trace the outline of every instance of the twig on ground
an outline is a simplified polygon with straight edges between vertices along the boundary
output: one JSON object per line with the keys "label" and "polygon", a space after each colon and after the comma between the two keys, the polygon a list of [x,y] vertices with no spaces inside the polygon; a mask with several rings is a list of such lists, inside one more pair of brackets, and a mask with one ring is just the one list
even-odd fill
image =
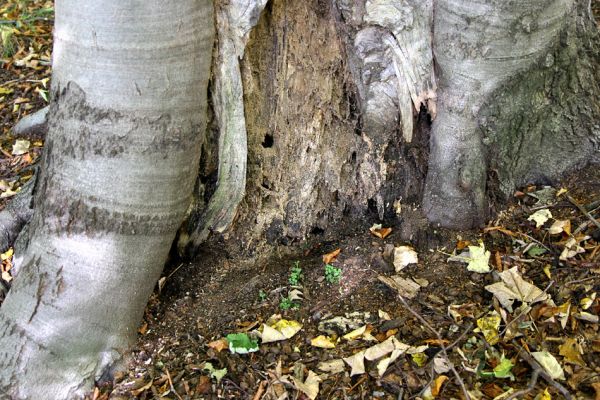
{"label": "twig on ground", "polygon": [[591,221],[596,225],[596,227],[600,229],[600,222],[593,217],[589,212],[572,197],[570,195],[566,194],[567,199],[574,205],[578,208],[580,212],[586,216]]}
{"label": "twig on ground", "polygon": [[505,399],[506,400],[511,400],[519,398],[530,392],[535,388],[540,372],[539,370],[534,370],[532,374],[532,376],[528,385],[525,389],[522,389],[515,392]]}
{"label": "twig on ground", "polygon": [[572,400],[573,398],[567,389],[562,385],[551,377],[527,351],[513,340],[512,339],[512,343],[518,350],[518,355],[529,364],[531,368],[535,371],[549,384],[555,388],[563,395],[566,400]]}
{"label": "twig on ground", "polygon": [[182,398],[177,392],[174,387],[172,379],[168,370],[168,369],[165,368],[165,370],[170,387],[170,390],[176,395],[179,400],[183,400]]}
{"label": "twig on ground", "polygon": [[465,386],[464,382],[456,369],[450,359],[446,348],[443,344],[443,339],[440,333],[434,328],[418,313],[411,307],[400,293],[396,294],[405,308],[412,314],[429,330],[436,336],[440,344],[441,350],[449,365],[451,370],[457,379],[458,383],[461,388],[466,400],[470,400],[471,398]]}
{"label": "twig on ground", "polygon": [[252,399],[253,400],[260,400],[264,393],[266,388],[267,382],[266,380],[262,380],[260,383],[258,388]]}

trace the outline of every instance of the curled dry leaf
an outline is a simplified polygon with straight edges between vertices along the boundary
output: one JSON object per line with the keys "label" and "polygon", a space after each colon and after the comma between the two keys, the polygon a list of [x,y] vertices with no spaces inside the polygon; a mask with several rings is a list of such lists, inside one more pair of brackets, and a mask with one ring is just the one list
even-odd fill
{"label": "curled dry leaf", "polygon": [[384,239],[391,234],[392,230],[392,228],[383,228],[381,224],[375,224],[369,229],[371,233],[372,234],[379,238]]}
{"label": "curled dry leaf", "polygon": [[337,249],[324,255],[323,256],[323,263],[328,264],[329,264],[335,260],[337,256],[341,253],[341,249],[339,248]]}
{"label": "curled dry leaf", "polygon": [[393,262],[396,272],[400,271],[410,264],[418,264],[418,256],[416,251],[412,247],[408,246],[399,246],[394,248],[394,258]]}
{"label": "curled dry leaf", "polygon": [[486,286],[485,289],[492,293],[502,305],[506,309],[512,313],[512,303],[516,300],[526,303],[531,304],[548,299],[548,295],[535,286],[523,280],[516,266],[508,270],[498,273],[503,281]]}
{"label": "curled dry leaf", "polygon": [[295,385],[296,389],[307,395],[311,400],[315,400],[318,395],[319,391],[319,383],[321,380],[318,375],[313,372],[314,371],[309,370],[308,375],[305,381],[303,382],[299,380],[294,377],[291,378]]}
{"label": "curled dry leaf", "polygon": [[222,338],[208,343],[208,347],[214,349],[218,353],[225,349],[226,349],[230,346],[227,340],[228,339]]}
{"label": "curled dry leaf", "polygon": [[545,224],[552,216],[551,212],[547,209],[540,209],[528,217],[528,221],[534,221],[536,224],[536,228],[539,228]]}

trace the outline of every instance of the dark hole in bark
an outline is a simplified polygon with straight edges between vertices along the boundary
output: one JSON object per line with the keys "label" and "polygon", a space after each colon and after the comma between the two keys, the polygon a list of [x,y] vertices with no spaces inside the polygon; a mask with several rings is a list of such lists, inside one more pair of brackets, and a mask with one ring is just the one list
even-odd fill
{"label": "dark hole in bark", "polygon": [[323,235],[325,231],[325,230],[317,226],[316,226],[311,229],[310,234],[315,235]]}
{"label": "dark hole in bark", "polygon": [[307,147],[306,150],[307,155],[309,152],[310,154],[310,149],[311,151],[310,147]]}
{"label": "dark hole in bark", "polygon": [[274,142],[274,140],[273,135],[269,134],[266,134],[264,138],[264,140],[261,144],[263,148],[270,148],[273,146]]}
{"label": "dark hole in bark", "polygon": [[377,202],[375,199],[371,198],[369,199],[368,200],[368,210],[373,213],[378,214],[377,203]]}
{"label": "dark hole in bark", "polygon": [[357,154],[356,151],[353,151],[351,155],[351,160],[354,164],[355,163],[357,158]]}

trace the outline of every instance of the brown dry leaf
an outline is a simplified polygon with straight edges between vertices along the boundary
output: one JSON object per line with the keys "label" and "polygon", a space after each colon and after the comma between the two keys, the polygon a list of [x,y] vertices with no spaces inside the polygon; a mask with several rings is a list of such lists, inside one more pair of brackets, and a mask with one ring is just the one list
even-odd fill
{"label": "brown dry leaf", "polygon": [[471,245],[471,241],[467,240],[459,240],[456,245],[456,250],[460,251],[466,248],[470,245]]}
{"label": "brown dry leaf", "polygon": [[495,398],[505,393],[503,389],[496,384],[494,383],[488,383],[484,385],[483,385],[481,389],[482,392],[487,396],[491,398]]}
{"label": "brown dry leaf", "polygon": [[372,234],[377,237],[384,239],[392,232],[392,228],[384,228],[379,224],[375,224],[369,229]]}
{"label": "brown dry leaf", "polygon": [[339,254],[340,254],[341,250],[340,248],[337,249],[324,255],[323,256],[323,263],[328,264],[329,264],[334,261]]}
{"label": "brown dry leaf", "polygon": [[213,349],[218,353],[225,349],[228,349],[229,345],[229,343],[226,338],[221,338],[221,339],[208,343],[208,347],[212,348]]}
{"label": "brown dry leaf", "polygon": [[193,393],[197,395],[202,394],[208,394],[211,390],[211,378],[205,375],[201,375],[199,378],[198,383]]}
{"label": "brown dry leaf", "polygon": [[445,339],[427,339],[423,342],[429,345],[438,346],[446,345],[449,344],[449,341]]}
{"label": "brown dry leaf", "polygon": [[600,400],[600,382],[594,382],[596,383],[592,383],[591,385],[595,391],[596,392],[595,399],[596,400]]}
{"label": "brown dry leaf", "polygon": [[151,388],[153,382],[151,379],[148,383],[141,387],[135,390],[132,390],[131,393],[132,394],[135,396],[139,396],[141,394],[145,391]]}
{"label": "brown dry leaf", "polygon": [[138,330],[139,334],[144,335],[145,335],[148,329],[148,325],[145,321],[140,328]]}
{"label": "brown dry leaf", "polygon": [[439,394],[441,390],[441,388],[445,381],[448,380],[448,377],[444,375],[441,375],[436,378],[432,384],[431,390],[431,394],[436,398]]}
{"label": "brown dry leaf", "polygon": [[581,366],[585,366],[585,363],[582,357],[581,351],[581,347],[575,338],[566,338],[563,344],[559,346],[559,354],[564,357],[564,361],[570,363],[575,364]]}

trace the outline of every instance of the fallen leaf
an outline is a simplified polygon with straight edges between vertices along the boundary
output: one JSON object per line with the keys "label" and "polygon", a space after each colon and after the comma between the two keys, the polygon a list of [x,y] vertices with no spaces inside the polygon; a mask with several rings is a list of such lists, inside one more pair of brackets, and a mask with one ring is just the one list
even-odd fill
{"label": "fallen leaf", "polygon": [[490,251],[486,251],[483,243],[481,243],[480,246],[469,246],[469,261],[467,266],[467,270],[473,272],[481,273],[485,273],[490,272],[489,259],[491,254]]}
{"label": "fallen leaf", "polygon": [[527,221],[534,221],[536,224],[536,228],[539,228],[545,224],[552,216],[551,212],[547,209],[542,209],[538,210],[528,217]]}
{"label": "fallen leaf", "polygon": [[566,338],[563,344],[559,346],[559,355],[563,356],[566,362],[567,362],[581,366],[585,366],[585,363],[582,357],[581,347],[576,339],[572,338]]}
{"label": "fallen leaf", "polygon": [[418,264],[418,256],[416,251],[412,247],[408,246],[399,246],[394,248],[394,257],[393,262],[396,272],[400,271],[410,264]]}
{"label": "fallen leaf", "polygon": [[21,155],[27,153],[29,150],[30,145],[30,141],[26,140],[16,140],[14,145],[12,146],[12,150],[11,154],[14,155]]}
{"label": "fallen leaf", "polygon": [[366,359],[370,361],[378,359],[392,352],[396,347],[393,341],[396,337],[391,337],[383,342],[370,347],[366,349],[364,355]]}
{"label": "fallen leaf", "polygon": [[487,316],[481,318],[477,320],[477,325],[479,329],[483,334],[487,342],[492,346],[499,342],[499,334],[498,330],[501,322],[501,318],[499,314],[495,311],[488,312]]}
{"label": "fallen leaf", "polygon": [[571,233],[571,224],[570,220],[556,220],[551,226],[548,230],[548,231],[551,235],[555,235],[560,234],[564,232],[570,235]]}
{"label": "fallen leaf", "polygon": [[554,356],[550,353],[546,351],[541,351],[537,352],[531,352],[531,354],[535,359],[553,379],[561,380],[565,380],[565,376],[562,368]]}
{"label": "fallen leaf", "polygon": [[412,359],[418,367],[420,367],[424,366],[427,361],[428,358],[426,354],[421,352],[422,353],[415,353],[411,355]]}
{"label": "fallen leaf", "polygon": [[495,296],[505,309],[512,313],[512,303],[516,300],[526,303],[531,304],[548,299],[548,295],[535,286],[523,280],[516,266],[508,270],[498,273],[503,281],[488,285],[484,288]]}
{"label": "fallen leaf", "polygon": [[333,340],[331,338],[324,335],[319,335],[311,340],[311,346],[321,348],[335,348],[335,344]]}
{"label": "fallen leaf", "polygon": [[589,236],[585,236],[578,238],[570,237],[565,244],[565,246],[559,257],[560,260],[564,261],[575,256],[575,255],[586,252],[584,248],[580,246],[580,242],[589,239]]}
{"label": "fallen leaf", "polygon": [[366,331],[367,326],[365,325],[352,331],[344,335],[343,338],[350,341],[354,340],[362,336]]}
{"label": "fallen leaf", "polygon": [[365,373],[364,358],[365,350],[358,352],[353,355],[349,357],[343,358],[343,361],[347,363],[351,367],[351,371],[350,375],[352,376]]}
{"label": "fallen leaf", "polygon": [[551,396],[549,392],[547,387],[543,392],[537,394],[534,400],[551,400]]}
{"label": "fallen leaf", "polygon": [[448,380],[448,377],[444,375],[439,375],[433,382],[431,388],[431,393],[434,397],[438,396],[441,390],[442,385]]}
{"label": "fallen leaf", "polygon": [[13,248],[11,247],[5,252],[1,254],[0,255],[0,259],[3,261],[5,261],[9,259],[13,256],[14,252]]}
{"label": "fallen leaf", "polygon": [[502,355],[499,364],[494,367],[493,371],[495,378],[509,378],[512,380],[515,378],[511,371],[514,366],[511,360]]}
{"label": "fallen leaf", "polygon": [[297,390],[298,390],[305,394],[312,400],[316,399],[319,392],[319,383],[322,380],[313,371],[309,370],[308,375],[305,381],[303,382],[299,380],[294,377],[292,379]]}
{"label": "fallen leaf", "polygon": [[397,275],[389,277],[384,276],[380,275],[378,279],[385,284],[398,292],[398,294],[409,299],[414,298],[417,294],[420,288],[420,285],[412,280],[403,278]]}
{"label": "fallen leaf", "polygon": [[451,370],[451,366],[447,358],[442,356],[436,356],[433,361],[434,369],[435,373],[441,374],[445,373]]}
{"label": "fallen leaf", "polygon": [[484,385],[483,385],[481,389],[483,393],[487,396],[491,398],[495,398],[504,394],[505,393],[503,389],[496,384],[494,383],[488,383]]}
{"label": "fallen leaf", "polygon": [[341,250],[340,248],[337,249],[324,255],[323,256],[323,263],[325,264],[329,264],[334,261],[339,254],[340,254]]}
{"label": "fallen leaf", "polygon": [[229,344],[229,349],[231,353],[244,354],[259,351],[258,342],[254,340],[251,340],[247,333],[236,333],[234,334],[227,334],[226,338]]}
{"label": "fallen leaf", "polygon": [[229,348],[229,343],[226,338],[222,338],[211,342],[207,345],[208,347],[214,349],[218,353],[225,349]]}
{"label": "fallen leaf", "polygon": [[272,317],[267,324],[263,324],[263,328],[261,336],[261,343],[268,343],[290,339],[292,337],[302,328],[302,324],[296,321],[276,318]]}
{"label": "fallen leaf", "polygon": [[383,320],[387,321],[391,320],[391,319],[390,315],[386,312],[382,310],[378,310],[378,315],[381,320]]}
{"label": "fallen leaf", "polygon": [[321,362],[317,365],[317,368],[322,371],[334,374],[342,372],[345,370],[345,364],[343,360],[341,359],[337,359],[333,360]]}
{"label": "fallen leaf", "polygon": [[373,235],[382,239],[384,239],[392,232],[392,228],[382,228],[382,224],[374,224],[369,230]]}
{"label": "fallen leaf", "polygon": [[204,365],[203,370],[207,371],[210,374],[211,378],[215,378],[217,382],[218,383],[227,373],[227,368],[219,369],[215,369],[212,364],[213,363],[207,362],[205,362]]}

